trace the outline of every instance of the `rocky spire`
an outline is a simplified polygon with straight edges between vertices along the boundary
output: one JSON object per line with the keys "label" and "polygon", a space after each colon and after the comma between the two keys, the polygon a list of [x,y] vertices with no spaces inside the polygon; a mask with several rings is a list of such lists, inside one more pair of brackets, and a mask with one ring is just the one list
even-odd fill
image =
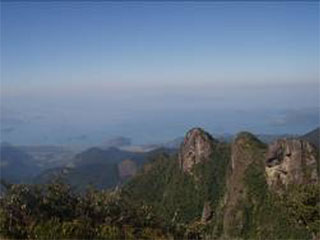
{"label": "rocky spire", "polygon": [[213,152],[215,145],[218,141],[214,139],[211,135],[200,128],[192,128],[186,135],[182,144],[180,148],[179,156],[179,160],[180,168],[185,172],[190,173],[194,165],[199,163],[208,159]]}

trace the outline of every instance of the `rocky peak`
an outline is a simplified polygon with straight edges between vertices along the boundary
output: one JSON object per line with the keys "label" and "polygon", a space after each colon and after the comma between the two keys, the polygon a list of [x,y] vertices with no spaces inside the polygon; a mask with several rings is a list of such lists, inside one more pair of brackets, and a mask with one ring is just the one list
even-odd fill
{"label": "rocky peak", "polygon": [[213,152],[214,146],[218,141],[214,139],[211,135],[200,128],[192,128],[186,135],[182,144],[181,145],[179,155],[179,162],[181,169],[185,172],[190,173],[194,165],[199,163],[208,159]]}
{"label": "rocky peak", "polygon": [[276,190],[282,189],[283,186],[287,186],[289,184],[303,184],[314,183],[318,181],[317,164],[317,155],[315,147],[306,141],[297,139],[280,139],[269,145],[266,158],[266,169],[267,181],[269,186]]}

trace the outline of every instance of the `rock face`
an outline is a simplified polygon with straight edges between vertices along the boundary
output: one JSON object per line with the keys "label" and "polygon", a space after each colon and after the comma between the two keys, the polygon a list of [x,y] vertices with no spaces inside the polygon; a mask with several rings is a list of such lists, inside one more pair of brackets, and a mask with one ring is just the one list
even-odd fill
{"label": "rock face", "polygon": [[133,177],[137,172],[137,164],[133,161],[129,159],[125,159],[127,160],[124,160],[120,163],[118,165],[118,173],[121,180],[124,180]]}
{"label": "rock face", "polygon": [[187,173],[191,173],[191,170],[195,164],[197,164],[208,159],[213,152],[215,145],[217,142],[211,135],[200,128],[194,128],[189,131],[186,135],[180,149],[178,160],[179,160],[180,167],[183,171]]}
{"label": "rock face", "polygon": [[267,182],[269,186],[273,189],[277,190],[281,189],[289,184],[305,184],[314,183],[318,181],[317,165],[317,156],[316,149],[310,144],[306,140],[290,139],[280,139],[275,142],[269,146],[266,159],[266,168]]}

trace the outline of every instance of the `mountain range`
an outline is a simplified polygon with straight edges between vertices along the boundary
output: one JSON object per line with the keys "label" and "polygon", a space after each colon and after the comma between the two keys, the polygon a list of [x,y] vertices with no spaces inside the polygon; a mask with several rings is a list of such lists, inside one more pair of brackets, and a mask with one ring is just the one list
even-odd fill
{"label": "mountain range", "polygon": [[188,132],[177,154],[171,156],[163,155],[153,162],[145,165],[134,178],[123,187],[122,194],[129,196],[136,201],[149,205],[164,221],[180,226],[186,226],[180,238],[195,239],[319,239],[320,216],[319,205],[320,201],[319,182],[319,149],[304,139],[295,138],[279,139],[270,144],[263,143],[253,134],[246,132],[241,132],[229,143],[219,141],[200,128],[196,128]]}
{"label": "mountain range", "polygon": [[[318,130],[299,137],[279,138],[270,143],[264,142],[250,132],[240,132],[229,141],[220,138],[216,138],[201,128],[194,128],[187,132],[178,149],[161,148],[148,152],[132,152],[118,149],[113,147],[106,149],[94,147],[75,155],[72,162],[64,166],[47,170],[35,176],[34,172],[30,172],[34,185],[11,185],[2,180],[2,185],[8,190],[0,200],[3,217],[2,224],[9,227],[13,208],[25,217],[15,223],[18,228],[4,232],[6,236],[33,236],[71,238],[133,239],[138,238],[159,239],[319,239],[320,235],[320,187],[319,182],[320,170],[319,149],[316,142],[309,142]],[[25,161],[15,162],[9,169],[14,170],[19,163],[28,170],[27,162],[30,157],[10,146],[4,146],[5,161],[7,167],[12,159],[23,157]],[[60,185],[61,181],[74,187],[80,195],[72,192],[68,186]],[[101,189],[93,191],[87,189],[88,185]],[[21,200],[11,202],[12,198]],[[44,186],[46,190],[41,190],[40,186]]]}
{"label": "mountain range", "polygon": [[[1,178],[5,179],[12,182],[47,183],[59,178],[81,189],[90,184],[101,189],[114,187],[118,184],[120,184],[134,176],[144,163],[148,162],[150,158],[160,152],[170,154],[177,153],[179,148],[184,141],[184,137],[179,137],[170,141],[160,144],[154,144],[137,146],[131,144],[131,140],[124,137],[118,137],[107,140],[102,146],[89,148],[77,154],[73,150],[56,146],[16,146],[6,143],[1,144]],[[310,132],[300,137],[300,138],[308,141],[314,145],[319,147],[319,127]],[[280,138],[294,138],[294,135],[265,135],[258,135],[257,138],[266,143],[270,143]],[[231,144],[235,136],[228,134],[217,136],[218,141]]]}
{"label": "mountain range", "polygon": [[100,189],[111,188],[129,179],[135,175],[138,169],[154,155],[159,152],[172,153],[174,150],[162,148],[148,152],[134,152],[122,150],[112,147],[105,150],[95,147],[94,147],[77,154],[74,158],[67,166],[50,169],[44,171],[33,179],[33,183],[48,183],[58,179],[68,183],[76,187],[81,190],[85,189],[89,184]]}

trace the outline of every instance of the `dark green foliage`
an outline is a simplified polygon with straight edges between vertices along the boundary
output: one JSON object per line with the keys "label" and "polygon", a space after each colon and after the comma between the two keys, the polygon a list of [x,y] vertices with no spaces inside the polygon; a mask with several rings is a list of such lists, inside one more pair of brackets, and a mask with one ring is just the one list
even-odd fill
{"label": "dark green foliage", "polygon": [[195,180],[190,176],[185,174],[178,169],[178,165],[176,161],[174,163],[173,172],[174,174],[166,186],[163,193],[163,197],[161,200],[161,205],[159,205],[159,212],[166,213],[166,219],[175,223],[185,223],[189,222],[200,215],[202,210],[203,200],[201,197],[201,189],[197,187]]}
{"label": "dark green foliage", "polygon": [[305,227],[310,232],[315,235],[318,235],[320,230],[320,184],[307,184],[309,185],[296,186],[292,185],[287,188],[289,188],[286,195],[283,195],[282,202],[286,209],[290,217],[294,222],[294,223]]}
{"label": "dark green foliage", "polygon": [[[16,185],[3,182],[3,186],[7,188],[6,194],[0,200],[0,238],[21,239],[163,239],[167,238],[184,239],[222,239],[228,237],[246,239],[310,239],[319,235],[320,222],[319,215],[320,190],[318,185],[290,186],[281,196],[270,191],[266,182],[263,162],[265,146],[250,135],[243,133],[242,139],[249,137],[250,141],[239,140],[241,145],[240,154],[244,163],[250,158],[234,182],[229,179],[226,173],[231,158],[230,145],[217,143],[214,155],[210,158],[194,166],[191,174],[185,173],[181,170],[176,156],[171,156],[160,152],[154,156],[152,161],[146,163],[135,178],[125,184],[121,189],[110,191],[102,191],[91,188],[84,192],[80,193],[69,186],[60,182],[44,185]],[[226,226],[224,221],[225,207],[224,203],[226,191],[235,186],[239,190],[232,206],[230,217],[234,217],[234,223],[226,235]],[[205,203],[208,203],[213,212],[212,218],[207,222],[200,220]],[[232,182],[233,186],[226,186],[227,182]],[[231,174],[239,173],[234,170]]]}
{"label": "dark green foliage", "polygon": [[1,210],[2,214],[1,223],[1,235],[7,236],[6,235],[18,238],[25,238],[30,237],[30,230],[32,233],[32,229],[39,221],[42,225],[49,219],[56,219],[66,221],[73,219],[75,216],[74,206],[79,202],[77,196],[73,194],[69,186],[57,183],[58,184],[53,184],[46,187],[36,185],[32,186],[26,185],[12,185],[6,194],[4,198],[1,199]]}
{"label": "dark green foliage", "polygon": [[66,182],[73,186],[77,186],[77,190],[78,189],[83,191],[88,184],[93,185],[97,188],[102,189],[110,188],[116,186],[120,180],[118,175],[117,164],[91,164],[93,165],[81,166],[69,172],[69,173],[66,177]]}
{"label": "dark green foliage", "polygon": [[[224,193],[226,169],[230,158],[230,146],[225,144],[218,144],[214,155],[205,162],[197,164],[193,169],[191,174],[185,173],[180,169],[176,155],[171,157],[164,155],[159,156],[152,164],[148,166],[134,179],[125,186],[125,190],[136,200],[149,204],[153,207],[156,213],[164,219],[167,227],[173,227],[172,231],[178,238],[185,235],[188,230],[188,225],[200,220],[205,201],[209,201],[213,210],[214,211]],[[191,228],[189,232],[196,235],[198,234],[195,229],[200,229],[204,232],[204,228]]]}
{"label": "dark green foliage", "polygon": [[252,163],[248,168],[245,175],[245,181],[247,194],[247,198],[243,200],[244,222],[243,231],[239,234],[246,239],[259,239],[263,238],[270,239],[302,239],[311,238],[310,232],[308,233],[307,229],[293,222],[288,210],[287,206],[283,204],[284,202],[281,196],[277,196],[276,194],[269,191],[264,174],[263,167],[256,163]]}
{"label": "dark green foliage", "polygon": [[5,195],[0,201],[0,236],[5,238],[22,239],[119,239],[142,238],[143,236],[151,238],[166,236],[163,229],[162,221],[157,219],[153,213],[152,208],[146,205],[141,205],[134,202],[124,196],[120,198],[117,192],[109,192],[90,190],[84,195],[78,195],[67,185],[60,183],[57,183],[44,186],[29,185],[12,185]]}
{"label": "dark green foliage", "polygon": [[193,171],[197,177],[196,178],[198,179],[197,184],[201,188],[202,192],[201,198],[203,200],[212,202],[214,204],[218,204],[219,200],[223,196],[225,188],[226,175],[227,167],[229,163],[230,155],[230,146],[226,144],[218,144],[214,153],[210,160],[199,164],[194,167]]}
{"label": "dark green foliage", "polygon": [[145,165],[144,167],[132,181],[128,182],[124,187],[124,192],[128,192],[132,197],[140,200],[146,202],[155,203],[161,201],[163,192],[164,192],[165,186],[168,181],[168,177],[171,177],[167,173],[171,171],[172,164],[170,160],[169,156],[161,154],[152,161],[152,162]]}
{"label": "dark green foliage", "polygon": [[246,170],[245,174],[245,178],[244,180],[247,187],[248,194],[251,198],[256,200],[258,204],[262,203],[263,201],[267,196],[266,196],[268,192],[268,188],[265,177],[264,172],[264,166],[260,163],[253,162]]}
{"label": "dark green foliage", "polygon": [[262,149],[266,147],[266,145],[262,142],[254,135],[249,132],[240,132],[237,136],[235,141],[241,140],[240,139],[246,143],[246,145],[245,147],[249,150]]}
{"label": "dark green foliage", "polygon": [[[236,160],[242,163],[232,174],[238,177],[237,181],[232,182],[230,189],[238,189],[231,191],[231,200],[233,197],[233,204],[229,205],[229,213],[227,216],[227,229],[223,229],[218,236],[226,235],[233,238],[252,239],[308,239],[312,238],[312,232],[305,227],[293,220],[287,205],[283,199],[287,197],[292,198],[289,194],[297,195],[291,190],[284,192],[283,195],[279,195],[269,190],[266,180],[265,172],[264,159],[265,145],[259,141],[252,135],[248,133],[240,133],[235,141],[239,150]],[[243,173],[239,175],[238,174],[241,167],[243,167]],[[301,190],[301,186],[296,187]],[[299,199],[298,203],[303,203]],[[222,208],[222,212],[227,210]],[[310,196],[306,197],[310,200]]]}

